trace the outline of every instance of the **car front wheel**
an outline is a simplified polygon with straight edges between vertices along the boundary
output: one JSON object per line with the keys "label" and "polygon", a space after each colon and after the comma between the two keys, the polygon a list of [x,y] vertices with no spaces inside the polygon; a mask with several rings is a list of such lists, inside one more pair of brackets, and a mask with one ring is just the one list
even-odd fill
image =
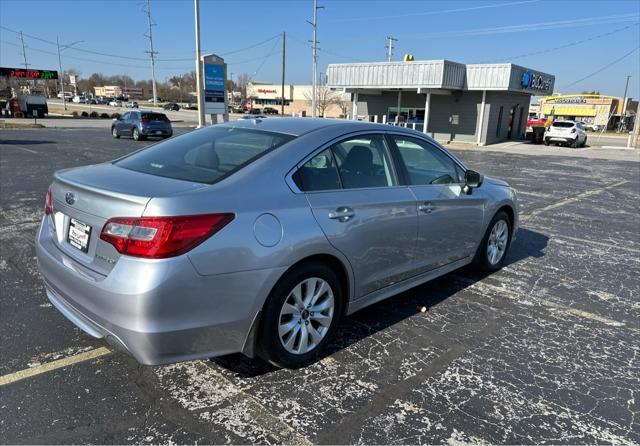
{"label": "car front wheel", "polygon": [[116,139],[120,138],[120,134],[119,136],[117,129],[114,127],[112,127],[112,134],[113,138],[117,138]]}
{"label": "car front wheel", "polygon": [[262,358],[279,367],[288,368],[298,368],[313,362],[329,341],[339,321],[342,309],[342,296],[340,283],[334,271],[326,265],[319,263],[310,263],[291,270],[274,288],[265,306],[259,330],[258,351]]}
{"label": "car front wheel", "polygon": [[476,255],[475,262],[482,269],[486,271],[498,271],[504,264],[507,252],[510,245],[512,235],[511,233],[512,229],[511,220],[504,211],[500,211],[494,217],[488,227],[484,237]]}

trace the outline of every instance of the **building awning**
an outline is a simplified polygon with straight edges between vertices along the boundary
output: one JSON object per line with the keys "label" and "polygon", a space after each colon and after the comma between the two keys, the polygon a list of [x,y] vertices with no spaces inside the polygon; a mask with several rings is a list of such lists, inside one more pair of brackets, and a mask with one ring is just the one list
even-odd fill
{"label": "building awning", "polygon": [[565,116],[581,116],[592,117],[597,115],[597,111],[595,108],[579,107],[563,106],[559,106],[555,104],[544,104],[542,113],[546,115]]}

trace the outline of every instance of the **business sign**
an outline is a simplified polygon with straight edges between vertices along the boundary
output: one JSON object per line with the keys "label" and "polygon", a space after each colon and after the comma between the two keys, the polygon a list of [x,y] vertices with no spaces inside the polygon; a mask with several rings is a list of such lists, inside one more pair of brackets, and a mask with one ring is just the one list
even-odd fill
{"label": "business sign", "polygon": [[273,89],[257,89],[258,94],[259,93],[263,93],[266,94],[270,93],[274,94],[277,93],[277,90]]}
{"label": "business sign", "polygon": [[70,84],[74,85],[75,86],[77,82],[77,80],[76,75],[69,75]]}
{"label": "business sign", "polygon": [[54,79],[58,79],[58,72],[54,70],[34,69],[26,69],[16,68],[0,67],[0,77],[5,77],[19,79],[39,79],[43,80]]}
{"label": "business sign", "polygon": [[226,114],[226,96],[225,92],[226,78],[226,65],[223,59],[215,55],[207,55],[203,57],[204,69],[204,85],[205,113],[210,114]]}
{"label": "business sign", "polygon": [[535,73],[530,70],[525,71],[521,80],[521,84],[524,89],[531,90],[542,91],[546,91],[550,90],[552,82],[551,78],[541,75]]}
{"label": "business sign", "polygon": [[567,104],[576,104],[583,105],[581,104],[594,105],[607,105],[611,104],[612,99],[608,97],[601,97],[579,96],[570,96],[572,97],[545,98],[541,99],[544,103]]}

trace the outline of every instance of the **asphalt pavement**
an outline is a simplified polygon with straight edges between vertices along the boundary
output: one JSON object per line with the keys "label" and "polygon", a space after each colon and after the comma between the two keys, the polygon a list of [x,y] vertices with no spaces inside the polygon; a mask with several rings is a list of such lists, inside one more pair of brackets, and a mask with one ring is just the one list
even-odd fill
{"label": "asphalt pavement", "polygon": [[325,358],[301,370],[278,370],[262,362],[236,355],[159,367],[140,366],[127,355],[105,349],[106,345],[77,329],[48,302],[35,265],[34,238],[41,218],[45,192],[55,170],[113,159],[150,143],[111,138],[107,129],[0,129],[0,443],[265,443],[330,444],[487,443],[640,444],[640,162],[567,155],[458,149],[454,152],[473,169],[508,181],[518,190],[522,225],[503,270],[485,277],[467,267],[363,310],[344,320]]}

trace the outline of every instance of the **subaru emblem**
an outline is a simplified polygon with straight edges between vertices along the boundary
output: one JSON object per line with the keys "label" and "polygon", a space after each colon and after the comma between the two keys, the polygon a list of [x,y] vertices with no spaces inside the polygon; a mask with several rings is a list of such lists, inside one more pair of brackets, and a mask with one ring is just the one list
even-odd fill
{"label": "subaru emblem", "polygon": [[74,204],[76,200],[75,195],[71,192],[67,192],[65,195],[65,200],[67,204],[72,205]]}

